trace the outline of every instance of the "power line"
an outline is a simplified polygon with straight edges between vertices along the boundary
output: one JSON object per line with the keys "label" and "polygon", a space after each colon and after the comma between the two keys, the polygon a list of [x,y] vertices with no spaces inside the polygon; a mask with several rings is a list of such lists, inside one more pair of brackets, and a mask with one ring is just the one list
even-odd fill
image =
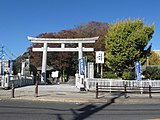
{"label": "power line", "polygon": [[[7,46],[1,45],[0,50],[1,56],[0,54],[0,58],[1,60],[3,56],[6,55],[8,58],[9,59],[17,58],[9,49]],[[9,53],[9,54],[8,55],[8,53]]]}
{"label": "power line", "polygon": [[6,51],[11,55],[11,59],[12,57],[17,58],[10,50],[6,45],[5,47]]}

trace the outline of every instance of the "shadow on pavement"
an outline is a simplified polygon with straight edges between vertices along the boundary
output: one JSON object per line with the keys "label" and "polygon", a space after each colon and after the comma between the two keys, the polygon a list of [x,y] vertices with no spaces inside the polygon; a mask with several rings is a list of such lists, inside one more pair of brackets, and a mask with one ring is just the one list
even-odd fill
{"label": "shadow on pavement", "polygon": [[[98,112],[102,110],[106,107],[110,105],[115,102],[115,100],[124,95],[123,93],[116,93],[113,98],[112,96],[108,101],[106,97],[106,104],[99,105],[93,104],[81,104],[77,109],[77,106],[72,108],[66,109],[67,108],[58,109],[60,108],[47,107],[35,106],[37,107],[31,106],[21,106],[23,105],[17,106],[8,106],[10,105],[4,106],[0,106],[0,108],[14,109],[27,110],[27,114],[33,114],[28,111],[29,110],[35,110],[37,111],[36,114],[53,115],[55,116],[57,120],[63,120],[67,118],[64,118],[64,116],[63,112],[71,112],[72,118],[71,120],[83,120],[88,118]],[[43,113],[40,111],[45,111],[43,110],[48,110],[52,112],[50,112]],[[17,113],[13,111],[12,113],[14,116],[14,114],[16,115]],[[56,114],[53,113],[56,112]],[[58,111],[58,115],[57,113]],[[23,112],[22,114],[24,114]],[[82,105],[84,106],[81,106]]]}
{"label": "shadow on pavement", "polygon": [[[95,105],[91,104],[87,105],[82,108],[78,109],[78,111],[82,111],[82,113],[78,114],[77,113],[74,109],[71,109],[72,112],[74,116],[73,120],[81,120],[85,119],[94,114],[97,112],[98,112],[108,106],[115,102],[115,99],[120,98],[118,97],[124,96],[124,93],[118,93],[120,94],[116,94],[118,95],[110,99],[107,103],[102,105],[103,106],[98,107]],[[60,120],[62,119],[57,119]]]}

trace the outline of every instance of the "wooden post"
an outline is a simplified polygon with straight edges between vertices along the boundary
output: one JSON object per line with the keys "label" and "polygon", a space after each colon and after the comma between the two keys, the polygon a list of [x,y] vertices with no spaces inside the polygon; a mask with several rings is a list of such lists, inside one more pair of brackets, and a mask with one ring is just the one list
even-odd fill
{"label": "wooden post", "polygon": [[101,62],[101,78],[103,78],[103,64]]}
{"label": "wooden post", "polygon": [[99,64],[97,62],[97,73],[99,73]]}
{"label": "wooden post", "polygon": [[149,98],[152,98],[151,91],[151,85],[149,85]]}
{"label": "wooden post", "polygon": [[38,80],[36,80],[36,84],[35,91],[35,97],[38,97]]}
{"label": "wooden post", "polygon": [[15,87],[13,82],[12,84],[12,93],[11,97],[14,98],[15,98],[14,92],[15,94]]}
{"label": "wooden post", "polygon": [[98,83],[96,83],[96,97],[98,100]]}
{"label": "wooden post", "polygon": [[124,98],[127,98],[127,88],[126,90],[127,86],[125,82],[124,89]]}

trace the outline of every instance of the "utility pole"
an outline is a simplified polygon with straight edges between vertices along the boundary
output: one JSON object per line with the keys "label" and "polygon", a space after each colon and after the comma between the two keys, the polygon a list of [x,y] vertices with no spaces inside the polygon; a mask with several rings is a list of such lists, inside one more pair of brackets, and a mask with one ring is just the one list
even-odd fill
{"label": "utility pole", "polygon": [[0,53],[1,51],[1,57],[0,55],[1,63],[1,75],[4,75],[4,46],[2,44],[1,48]]}

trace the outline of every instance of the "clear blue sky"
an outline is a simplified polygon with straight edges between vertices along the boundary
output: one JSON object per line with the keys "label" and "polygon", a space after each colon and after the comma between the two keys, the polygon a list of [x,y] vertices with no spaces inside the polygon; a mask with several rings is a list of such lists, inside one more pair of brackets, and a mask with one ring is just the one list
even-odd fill
{"label": "clear blue sky", "polygon": [[152,45],[152,49],[160,49],[160,13],[159,15],[160,9],[160,0],[0,0],[0,44],[5,46],[16,56],[22,55],[27,49],[31,44],[31,42],[27,40],[27,36],[31,36],[35,37],[42,33],[51,32],[57,32],[64,29],[69,29],[81,24],[91,21],[114,23],[117,21],[123,20],[128,18],[135,19],[139,18],[143,19],[146,25],[151,25],[153,22],[155,25],[155,32],[151,41]]}

